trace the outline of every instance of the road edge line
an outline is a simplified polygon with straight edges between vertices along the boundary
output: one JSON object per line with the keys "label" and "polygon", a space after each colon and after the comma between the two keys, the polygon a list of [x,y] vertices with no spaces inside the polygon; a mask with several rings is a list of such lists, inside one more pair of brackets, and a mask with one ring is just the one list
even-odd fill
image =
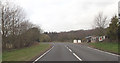
{"label": "road edge line", "polygon": [[116,56],[120,56],[120,55],[115,54],[108,52],[97,49],[89,47],[87,48],[95,50],[97,51],[106,53],[112,55]]}
{"label": "road edge line", "polygon": [[34,63],[40,59],[49,52],[54,48],[54,46],[51,48],[43,54],[36,59],[33,63]]}

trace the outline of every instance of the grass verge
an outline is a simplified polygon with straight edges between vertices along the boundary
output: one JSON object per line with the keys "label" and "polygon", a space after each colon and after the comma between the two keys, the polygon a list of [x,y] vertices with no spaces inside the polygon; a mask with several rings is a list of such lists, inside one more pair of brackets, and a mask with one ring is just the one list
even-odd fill
{"label": "grass verge", "polygon": [[96,42],[98,43],[89,43],[89,45],[93,47],[101,50],[106,51],[113,53],[120,54],[120,52],[118,50],[118,43],[114,43],[104,42],[98,42],[100,43]]}
{"label": "grass verge", "polygon": [[3,57],[2,61],[30,61],[30,60],[44,52],[49,48],[50,48],[50,44],[38,44],[40,45],[36,45],[29,47],[21,49],[19,49],[12,51],[7,51],[3,52],[2,59]]}

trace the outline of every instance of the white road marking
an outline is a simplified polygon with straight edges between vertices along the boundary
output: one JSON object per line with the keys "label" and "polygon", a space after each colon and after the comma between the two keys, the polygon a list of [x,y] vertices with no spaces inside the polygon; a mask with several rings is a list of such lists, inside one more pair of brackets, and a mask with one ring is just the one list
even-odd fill
{"label": "white road marking", "polygon": [[32,63],[34,63],[40,59],[49,52],[55,47],[53,46],[52,48],[47,51],[39,57]]}
{"label": "white road marking", "polygon": [[64,46],[68,49],[69,49],[66,45]]}
{"label": "white road marking", "polygon": [[71,52],[72,52],[73,55],[80,61],[82,61],[82,59],[78,57],[75,53],[73,53],[71,49],[66,46],[65,47]]}
{"label": "white road marking", "polygon": [[78,57],[74,52],[73,54],[78,60],[82,61],[82,59]]}
{"label": "white road marking", "polygon": [[69,49],[68,46],[67,49]]}
{"label": "white road marking", "polygon": [[73,52],[71,51],[73,50],[69,49],[70,52]]}
{"label": "white road marking", "polygon": [[120,56],[120,55],[115,54],[107,52],[100,50],[94,48],[88,47],[90,49],[96,50],[97,51],[106,53],[112,55],[116,56]]}

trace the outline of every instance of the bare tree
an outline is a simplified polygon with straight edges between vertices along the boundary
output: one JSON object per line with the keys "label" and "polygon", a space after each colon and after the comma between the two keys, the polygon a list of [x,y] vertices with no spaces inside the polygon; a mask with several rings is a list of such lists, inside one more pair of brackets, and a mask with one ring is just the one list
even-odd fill
{"label": "bare tree", "polygon": [[99,32],[97,32],[99,36],[100,35],[105,35],[105,31],[104,30],[107,26],[108,25],[107,16],[103,16],[103,13],[99,13],[98,16],[95,17],[94,24],[95,28],[97,28]]}
{"label": "bare tree", "polygon": [[10,3],[9,1],[7,2],[6,2],[2,4],[0,10],[1,10],[0,17],[1,15],[0,19],[2,23],[1,22],[2,28],[2,36],[3,40],[2,41],[3,49],[9,49],[18,48],[27,47],[33,44],[35,40],[36,41],[39,40],[39,36],[41,31],[41,29],[35,25],[34,25],[31,23],[29,21],[26,17],[26,15],[21,7],[18,6],[13,4],[14,3]]}
{"label": "bare tree", "polygon": [[25,13],[23,13],[23,11],[21,7],[11,4],[13,5],[10,4],[12,3],[7,2],[3,4],[2,5],[1,10],[1,14],[2,28],[2,32],[3,44],[3,48],[6,47],[8,47],[9,49],[8,43],[10,45],[11,43],[11,46],[9,47],[15,47],[15,48],[19,45],[16,46],[17,43],[20,44],[17,42],[16,41],[17,37],[15,36],[19,36],[21,31],[20,32],[20,28],[21,24],[20,23],[26,20],[25,17]]}

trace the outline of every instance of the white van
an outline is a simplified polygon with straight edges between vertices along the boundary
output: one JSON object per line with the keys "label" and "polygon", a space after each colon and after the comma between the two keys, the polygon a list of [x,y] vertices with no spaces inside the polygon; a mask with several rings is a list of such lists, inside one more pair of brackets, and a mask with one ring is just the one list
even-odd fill
{"label": "white van", "polygon": [[73,43],[77,43],[77,40],[73,40]]}
{"label": "white van", "polygon": [[81,43],[81,40],[78,40],[78,43]]}

